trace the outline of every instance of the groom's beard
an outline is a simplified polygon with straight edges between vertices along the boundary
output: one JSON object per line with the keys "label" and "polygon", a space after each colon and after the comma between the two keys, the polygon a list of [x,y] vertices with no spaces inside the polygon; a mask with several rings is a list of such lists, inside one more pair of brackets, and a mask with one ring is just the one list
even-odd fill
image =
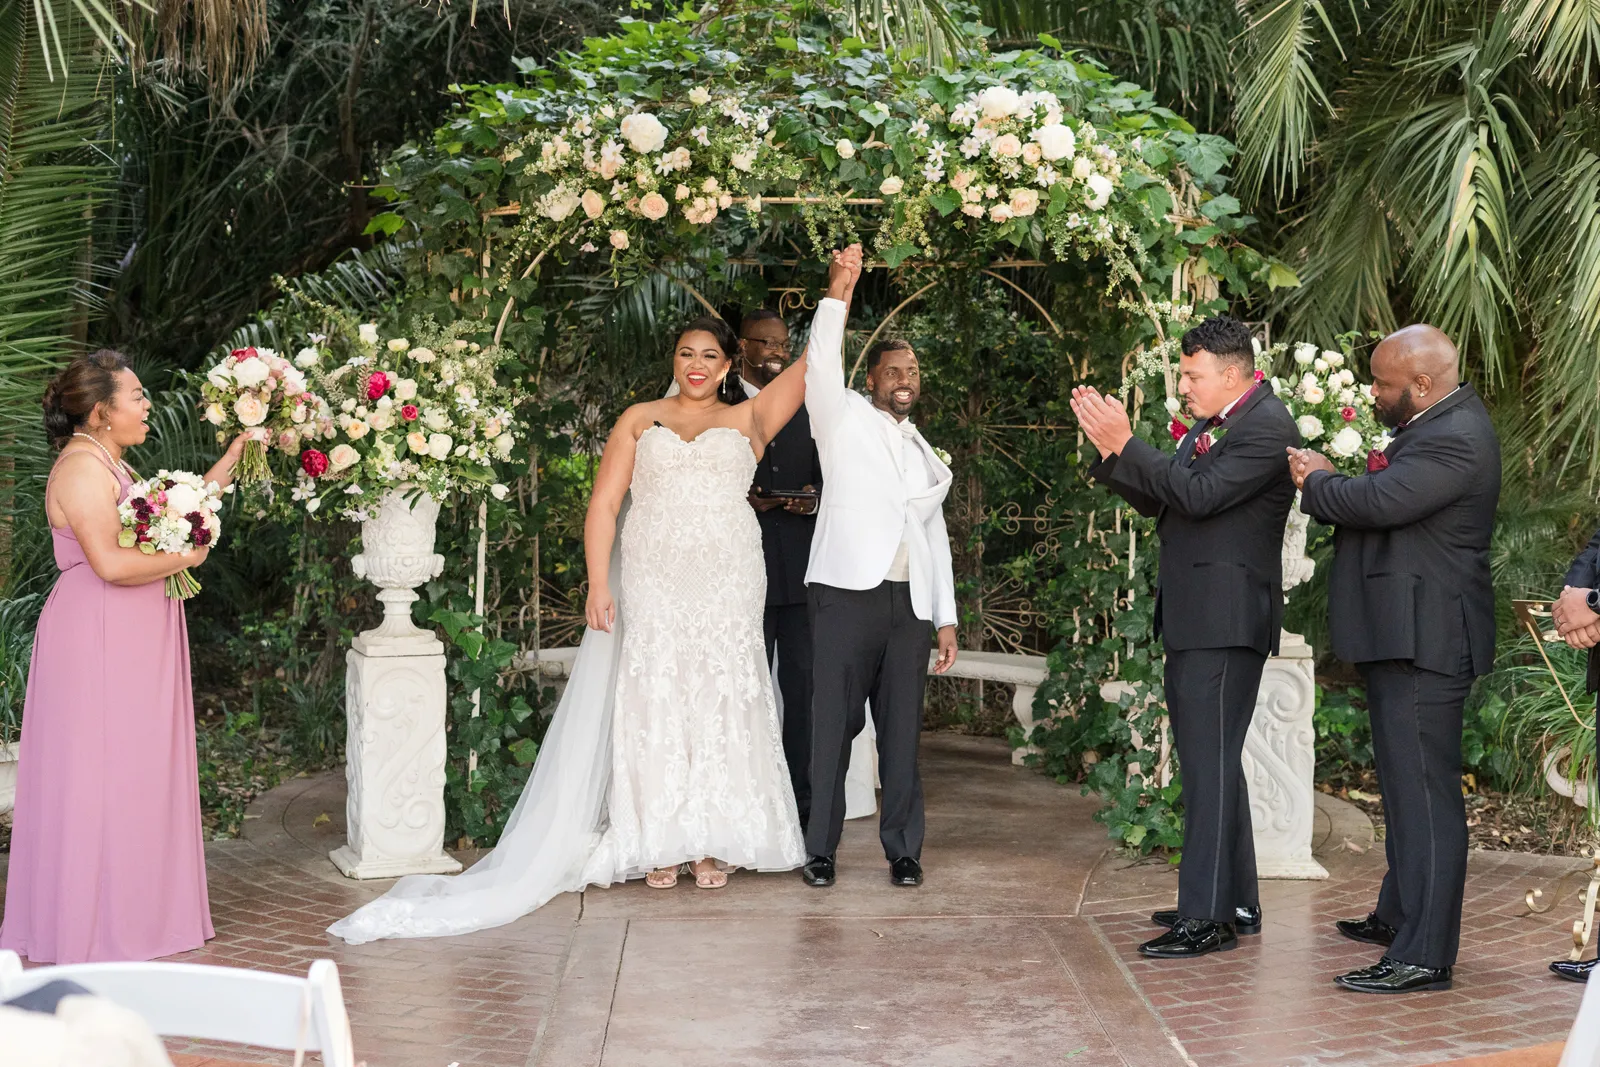
{"label": "groom's beard", "polygon": [[1417,414],[1417,407],[1410,388],[1408,386],[1392,406],[1386,406],[1380,403],[1374,402],[1374,413],[1380,423],[1391,429],[1402,426]]}

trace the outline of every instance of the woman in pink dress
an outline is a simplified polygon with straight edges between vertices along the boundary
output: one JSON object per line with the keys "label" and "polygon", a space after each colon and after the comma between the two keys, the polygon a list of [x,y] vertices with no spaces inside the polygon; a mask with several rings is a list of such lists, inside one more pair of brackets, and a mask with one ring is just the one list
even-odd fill
{"label": "woman in pink dress", "polygon": [[[183,602],[165,595],[163,578],[204,562],[208,551],[148,555],[118,546],[118,506],[136,476],[122,459],[123,449],[145,441],[150,401],[120,353],[101,351],[75,360],[49,385],[43,400],[45,428],[60,455],[47,483],[46,502],[56,561],[61,572],[38,622],[25,706],[1,945],[39,963],[147,960],[196,948],[214,935],[209,913],[199,802],[189,656]],[[206,477],[226,486],[242,451],[242,436]]]}

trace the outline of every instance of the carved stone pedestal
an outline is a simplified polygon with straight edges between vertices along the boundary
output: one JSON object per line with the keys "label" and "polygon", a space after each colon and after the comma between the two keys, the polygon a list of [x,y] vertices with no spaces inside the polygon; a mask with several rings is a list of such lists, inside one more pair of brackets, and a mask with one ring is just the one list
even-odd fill
{"label": "carved stone pedestal", "polygon": [[1243,754],[1243,768],[1249,790],[1258,872],[1260,878],[1325,879],[1329,874],[1311,855],[1314,826],[1315,692],[1313,651],[1301,636],[1284,632],[1280,639],[1280,654],[1267,660]]}
{"label": "carved stone pedestal", "polygon": [[435,635],[414,626],[410,612],[416,586],[440,573],[444,558],[433,552],[439,504],[425,495],[410,504],[398,489],[385,495],[376,516],[363,524],[363,552],[351,561],[356,574],[377,584],[386,611],[381,625],[356,637],[347,658],[347,843],[329,855],[341,872],[351,878],[385,878],[411,874],[458,872],[461,865],[443,851],[446,688],[444,647]]}

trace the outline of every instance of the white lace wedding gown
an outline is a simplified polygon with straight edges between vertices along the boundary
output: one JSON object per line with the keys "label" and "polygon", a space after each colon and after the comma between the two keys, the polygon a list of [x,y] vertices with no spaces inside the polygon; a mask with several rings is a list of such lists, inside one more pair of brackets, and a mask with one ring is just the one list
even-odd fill
{"label": "white lace wedding gown", "polygon": [[503,925],[533,910],[561,892],[610,884],[681,862],[712,856],[728,867],[787,871],[805,860],[763,643],[766,576],[760,529],[746,498],[756,464],[748,439],[733,428],[713,428],[688,442],[658,423],[639,437],[629,506],[619,534],[620,568],[614,565],[619,621],[612,634],[589,630],[527,786],[494,852],[460,876],[411,876],[329,929],[352,944],[390,937],[442,936]]}

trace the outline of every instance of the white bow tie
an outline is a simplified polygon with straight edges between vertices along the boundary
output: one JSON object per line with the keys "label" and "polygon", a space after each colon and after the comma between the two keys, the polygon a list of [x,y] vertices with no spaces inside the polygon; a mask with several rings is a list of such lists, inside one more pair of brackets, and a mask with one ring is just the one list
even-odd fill
{"label": "white bow tie", "polygon": [[910,419],[894,421],[894,425],[902,436],[910,440],[918,435],[917,427]]}

